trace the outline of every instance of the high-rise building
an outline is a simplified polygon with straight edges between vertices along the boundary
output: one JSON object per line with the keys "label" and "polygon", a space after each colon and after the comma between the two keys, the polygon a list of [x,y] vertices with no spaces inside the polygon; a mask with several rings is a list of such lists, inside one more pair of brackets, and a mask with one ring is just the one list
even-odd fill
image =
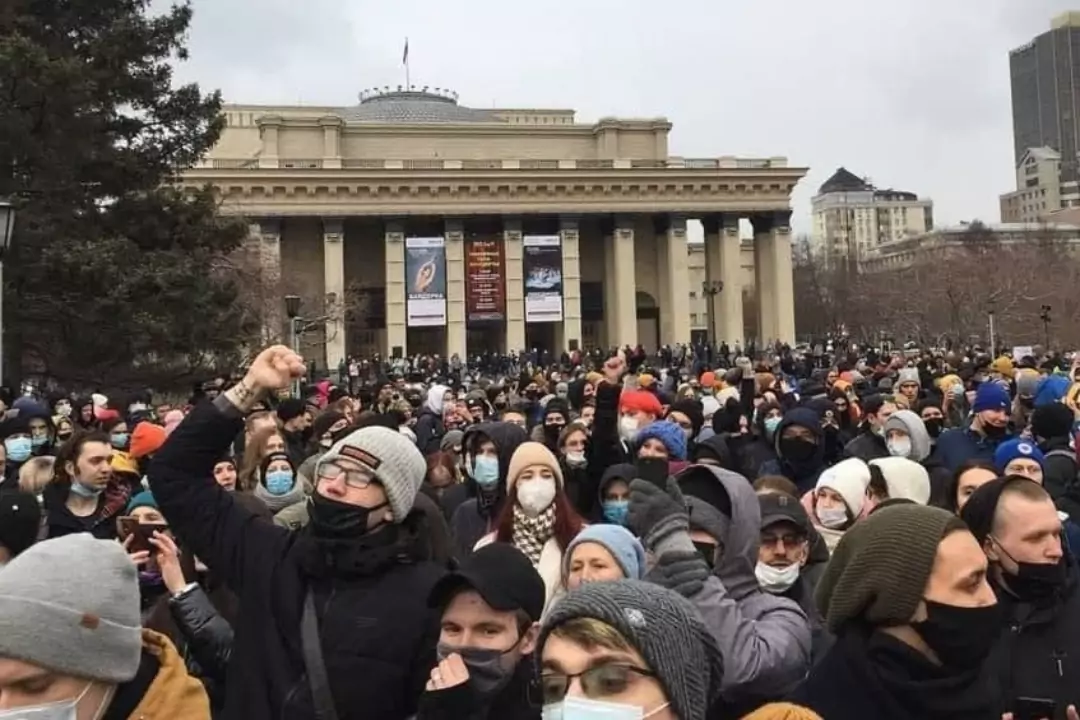
{"label": "high-rise building", "polygon": [[1051,29],[1010,53],[1010,61],[1014,140],[1014,162],[1018,166],[1030,148],[1049,147],[1061,154],[1061,183],[1066,185],[1080,181],[1077,153],[1080,148],[1080,39],[1080,12],[1067,12],[1053,19]]}
{"label": "high-rise building", "polygon": [[929,231],[933,226],[933,200],[919,198],[915,193],[890,189],[879,189],[841,166],[819,189],[812,201],[813,225],[811,240],[811,250],[828,264],[849,259],[857,263],[874,256],[879,245]]}

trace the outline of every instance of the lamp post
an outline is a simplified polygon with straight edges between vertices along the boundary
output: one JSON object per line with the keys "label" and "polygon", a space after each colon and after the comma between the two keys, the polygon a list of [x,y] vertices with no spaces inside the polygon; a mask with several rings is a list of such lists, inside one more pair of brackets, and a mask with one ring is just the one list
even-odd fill
{"label": "lamp post", "polygon": [[[301,321],[300,315],[301,299],[298,295],[286,295],[284,299],[286,308],[286,313],[289,320],[290,336],[290,346],[295,353],[299,354],[299,350],[300,334],[298,330],[298,325]],[[300,394],[299,379],[295,379],[293,385],[293,395],[298,398]]]}
{"label": "lamp post", "polygon": [[713,333],[713,302],[715,297],[723,291],[725,283],[721,280],[706,280],[702,282],[702,291],[703,295],[706,299],[706,319],[707,323],[706,336],[709,340],[710,347],[715,342],[716,338],[712,337]]}
{"label": "lamp post", "polygon": [[0,385],[3,385],[3,372],[4,368],[3,361],[4,355],[3,346],[3,261],[10,244],[13,235],[15,219],[15,209],[13,204],[8,200],[0,198]]}
{"label": "lamp post", "polygon": [[1050,328],[1052,306],[1045,304],[1040,307],[1041,309],[1040,318],[1044,326],[1045,350],[1048,354],[1050,351]]}

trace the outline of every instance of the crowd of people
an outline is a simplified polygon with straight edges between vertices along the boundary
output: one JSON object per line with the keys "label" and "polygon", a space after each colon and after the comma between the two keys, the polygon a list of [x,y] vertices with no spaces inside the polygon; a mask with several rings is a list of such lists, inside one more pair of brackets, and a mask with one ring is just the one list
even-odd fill
{"label": "crowd of people", "polygon": [[0,718],[103,720],[287,718],[301,720],[729,720],[1080,720],[1080,484],[1074,436],[1080,414],[1080,368],[1057,358],[1012,358],[978,351],[794,353],[721,348],[527,356],[471,364],[432,358],[349,363],[340,385],[312,378],[290,392],[309,371],[295,352],[276,345],[261,352],[237,382],[212,382],[181,407],[134,398],[26,396],[0,406]]}

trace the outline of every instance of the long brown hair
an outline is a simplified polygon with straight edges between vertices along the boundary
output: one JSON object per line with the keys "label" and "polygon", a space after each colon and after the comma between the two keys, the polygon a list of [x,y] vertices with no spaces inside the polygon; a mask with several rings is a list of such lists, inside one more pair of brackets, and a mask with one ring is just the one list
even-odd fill
{"label": "long brown hair", "polygon": [[245,447],[243,459],[236,486],[242,491],[251,491],[257,483],[257,473],[266,454],[266,446],[270,438],[276,435],[284,437],[281,432],[276,426],[262,428],[255,432]]}
{"label": "long brown hair", "polygon": [[431,486],[431,474],[435,469],[440,468],[446,471],[450,478],[450,485],[460,482],[460,478],[457,467],[454,454],[447,451],[437,451],[426,455],[427,471],[425,475],[425,482]]}
{"label": "long brown hair", "polygon": [[[554,537],[560,549],[564,550],[586,524],[584,520],[573,507],[561,483],[557,482],[557,488],[553,503],[555,510]],[[514,509],[518,485],[515,484],[513,491],[508,494],[507,500],[503,505],[495,524],[496,532],[496,542],[512,542],[513,533]]]}

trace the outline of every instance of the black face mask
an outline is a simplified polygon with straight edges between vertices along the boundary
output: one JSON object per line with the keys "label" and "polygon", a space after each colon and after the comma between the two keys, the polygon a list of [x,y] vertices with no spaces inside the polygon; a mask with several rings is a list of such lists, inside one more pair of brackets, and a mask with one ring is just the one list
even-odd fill
{"label": "black face mask", "polygon": [[1005,436],[1008,430],[1007,426],[996,426],[988,424],[983,424],[982,428],[985,435],[990,438],[1000,438]]}
{"label": "black face mask", "polygon": [[999,604],[981,607],[959,607],[926,600],[927,619],[913,624],[913,628],[934,652],[946,668],[966,671],[978,668],[990,653],[999,636],[1002,616]]}
{"label": "black face mask", "polygon": [[941,435],[943,428],[943,424],[944,422],[942,418],[933,418],[924,420],[924,424],[930,437],[933,439],[937,439]]}
{"label": "black face mask", "polygon": [[[1020,600],[1029,601],[1050,597],[1056,594],[1065,583],[1068,569],[1063,558],[1056,563],[1046,564],[1038,564],[1015,561],[1019,569],[1015,574],[1006,572],[1004,581],[1010,591]],[[998,545],[999,550],[1008,555],[1002,548]]]}
{"label": "black face mask", "polygon": [[552,445],[556,444],[562,431],[565,426],[560,424],[550,424],[544,426],[544,434],[545,438],[548,442],[547,444]]}
{"label": "black face mask", "polygon": [[817,452],[817,444],[798,437],[780,438],[779,445],[780,456],[786,460],[799,463],[806,462],[814,458]]}
{"label": "black face mask", "polygon": [[692,543],[699,555],[704,559],[710,570],[714,569],[718,545],[714,543],[704,542],[695,542]]}
{"label": "black face mask", "polygon": [[330,539],[342,539],[355,538],[369,533],[368,520],[370,514],[388,506],[388,502],[369,508],[341,502],[327,497],[316,491],[309,498],[308,507],[311,530],[316,537]]}

